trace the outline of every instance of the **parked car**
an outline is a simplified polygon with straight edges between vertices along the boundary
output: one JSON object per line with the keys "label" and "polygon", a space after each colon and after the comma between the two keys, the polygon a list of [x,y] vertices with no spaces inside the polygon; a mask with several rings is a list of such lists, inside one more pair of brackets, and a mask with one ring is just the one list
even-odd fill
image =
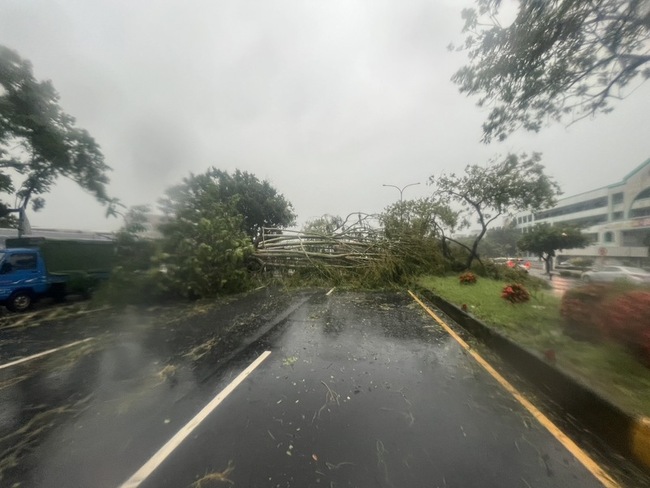
{"label": "parked car", "polygon": [[580,270],[580,269],[585,270],[593,266],[593,259],[585,258],[574,258],[562,262],[556,263],[555,268],[557,269]]}
{"label": "parked car", "polygon": [[622,266],[605,266],[605,267],[584,272],[581,279],[585,282],[611,282],[619,280],[622,280],[638,284],[650,284],[650,273],[641,268]]}

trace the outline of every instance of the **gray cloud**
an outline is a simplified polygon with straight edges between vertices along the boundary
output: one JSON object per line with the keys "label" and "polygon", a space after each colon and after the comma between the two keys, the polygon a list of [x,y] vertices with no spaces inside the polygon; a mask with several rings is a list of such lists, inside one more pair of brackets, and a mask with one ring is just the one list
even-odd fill
{"label": "gray cloud", "polygon": [[[61,95],[61,105],[98,139],[113,170],[110,191],[128,204],[154,203],[166,188],[191,172],[200,172],[212,165],[228,170],[240,168],[268,179],[293,203],[302,222],[324,213],[378,212],[398,197],[396,189],[382,187],[383,183],[399,185],[419,181],[424,184],[406,190],[405,197],[427,196],[426,177],[441,171],[460,171],[468,163],[481,163],[497,153],[526,150],[543,152],[548,171],[556,177],[568,194],[614,182],[650,156],[647,139],[650,88],[645,85],[608,115],[567,128],[555,125],[538,134],[517,134],[502,144],[480,145],[480,126],[485,115],[448,80],[464,61],[463,54],[447,52],[447,43],[460,39],[460,9],[471,2],[329,1],[325,2],[177,1],[136,2],[105,0],[39,0],[28,2],[3,0],[0,4],[0,41],[32,61],[38,78],[51,79]],[[95,229],[116,228],[120,222],[103,220],[103,209],[69,183],[61,183],[49,197],[45,211],[31,217],[32,225]]]}

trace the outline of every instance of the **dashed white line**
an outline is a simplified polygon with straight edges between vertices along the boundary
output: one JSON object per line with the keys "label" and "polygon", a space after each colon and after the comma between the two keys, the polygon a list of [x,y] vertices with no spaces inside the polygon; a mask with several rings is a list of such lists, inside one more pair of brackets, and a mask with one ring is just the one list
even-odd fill
{"label": "dashed white line", "polygon": [[38,353],[34,355],[23,358],[1,365],[0,366],[0,370],[12,367],[25,362],[42,357],[73,346],[93,340],[93,337],[74,342],[63,346]]}
{"label": "dashed white line", "polygon": [[162,447],[134,474],[124,483],[119,488],[136,488],[152,474],[160,465],[214,409],[270,355],[272,351],[265,351],[207,404],[201,411],[184,426]]}

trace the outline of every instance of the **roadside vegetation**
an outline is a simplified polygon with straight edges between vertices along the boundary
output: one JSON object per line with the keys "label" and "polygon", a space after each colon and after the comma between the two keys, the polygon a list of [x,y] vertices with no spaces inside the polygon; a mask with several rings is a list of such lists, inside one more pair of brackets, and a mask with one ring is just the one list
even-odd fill
{"label": "roadside vegetation", "polygon": [[418,284],[460,307],[521,345],[534,351],[587,384],[604,396],[627,411],[650,416],[650,370],[647,366],[647,349],[640,343],[630,340],[636,332],[640,335],[650,330],[650,308],[647,303],[650,296],[650,290],[640,290],[626,285],[600,286],[573,290],[561,299],[539,284],[539,280],[519,279],[530,291],[531,300],[523,303],[511,304],[502,298],[502,290],[512,279],[477,278],[476,283],[469,286],[461,283],[457,275],[449,276],[424,276],[417,279]]}

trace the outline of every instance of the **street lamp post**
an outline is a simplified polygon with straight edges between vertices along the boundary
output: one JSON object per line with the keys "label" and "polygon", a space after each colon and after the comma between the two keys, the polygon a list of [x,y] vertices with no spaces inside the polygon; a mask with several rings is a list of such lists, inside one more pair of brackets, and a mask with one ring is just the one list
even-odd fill
{"label": "street lamp post", "polygon": [[419,183],[414,183],[408,184],[401,188],[395,185],[385,184],[383,184],[383,186],[396,188],[400,193],[400,202],[404,201],[403,200],[403,193],[405,189],[411,186],[419,185],[421,183],[417,182]]}
{"label": "street lamp post", "polygon": [[[396,188],[400,193],[400,203],[404,202],[403,201],[403,193],[405,189],[411,186],[419,185],[421,183],[417,182],[419,183],[414,183],[408,184],[404,186],[401,188],[395,185],[385,184],[383,184],[383,186]],[[400,207],[400,224],[402,224],[403,220],[403,215],[404,209]]]}

